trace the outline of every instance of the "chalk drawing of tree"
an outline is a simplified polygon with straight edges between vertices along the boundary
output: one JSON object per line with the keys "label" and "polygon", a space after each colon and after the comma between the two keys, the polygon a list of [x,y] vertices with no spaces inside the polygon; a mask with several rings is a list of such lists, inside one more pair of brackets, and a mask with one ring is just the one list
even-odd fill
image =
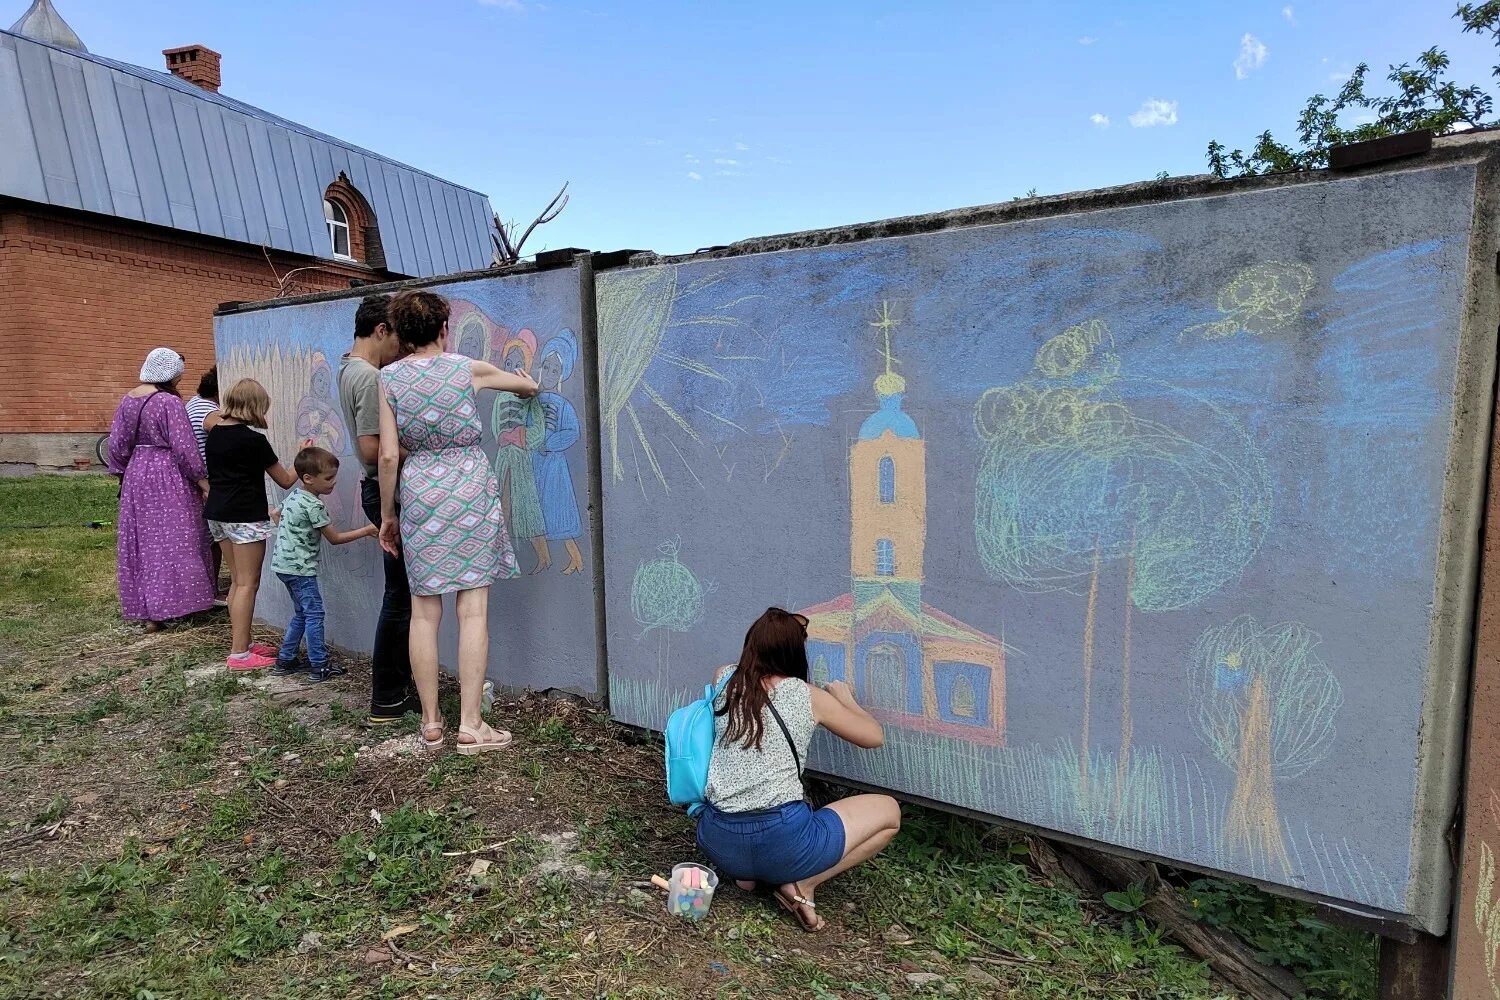
{"label": "chalk drawing of tree", "polygon": [[1326,757],[1336,735],[1334,718],[1343,701],[1339,682],[1317,652],[1321,636],[1297,622],[1263,626],[1247,614],[1203,631],[1193,650],[1189,675],[1199,734],[1215,757],[1235,774],[1235,787],[1223,833],[1225,855],[1243,857],[1260,864],[1277,866],[1283,875],[1291,872],[1276,800],[1276,780],[1299,777]]}
{"label": "chalk drawing of tree", "polygon": [[658,545],[658,557],[640,564],[632,580],[631,597],[633,616],[642,629],[639,639],[655,631],[658,636],[658,689],[664,688],[669,674],[671,633],[687,633],[702,620],[705,612],[705,597],[715,589],[712,583],[705,584],[685,565],[679,561],[680,543],[674,539]]}
{"label": "chalk drawing of tree", "polygon": [[1123,376],[1106,326],[1097,319],[1054,336],[1038,350],[1030,379],[985,391],[978,402],[974,424],[985,446],[976,478],[975,534],[978,557],[989,576],[1033,594],[1064,592],[1086,597],[1083,630],[1083,708],[1079,799],[1088,800],[1095,632],[1101,573],[1108,564],[1124,563],[1127,594],[1122,640],[1121,742],[1114,788],[1122,791],[1133,737],[1130,695],[1132,613],[1174,611],[1194,605],[1240,576],[1262,542],[1270,513],[1271,485],[1264,461],[1239,424],[1223,410],[1168,384]]}

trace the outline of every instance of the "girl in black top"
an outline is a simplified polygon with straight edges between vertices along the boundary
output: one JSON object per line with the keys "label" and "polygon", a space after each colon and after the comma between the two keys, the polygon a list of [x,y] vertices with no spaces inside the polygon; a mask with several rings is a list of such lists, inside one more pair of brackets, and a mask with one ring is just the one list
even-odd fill
{"label": "girl in black top", "polygon": [[274,532],[263,480],[267,474],[283,489],[291,489],[297,478],[281,464],[269,441],[254,428],[265,428],[271,401],[263,385],[252,379],[242,379],[223,396],[221,409],[205,418],[205,449],[209,486],[204,512],[212,537],[220,546],[232,577],[228,601],[232,628],[232,648],[225,663],[231,671],[262,669],[276,664],[275,648],[250,644],[252,621],[267,541]]}

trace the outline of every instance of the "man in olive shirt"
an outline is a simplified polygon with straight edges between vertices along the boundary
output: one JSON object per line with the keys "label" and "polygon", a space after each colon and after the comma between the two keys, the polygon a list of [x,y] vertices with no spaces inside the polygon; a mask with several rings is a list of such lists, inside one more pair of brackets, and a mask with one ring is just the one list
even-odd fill
{"label": "man in olive shirt", "polygon": [[[397,359],[401,353],[395,333],[387,324],[388,295],[370,295],[363,299],[356,313],[354,350],[342,357],[337,380],[342,411],[362,469],[361,504],[368,520],[378,527],[382,519],[378,477],[379,417],[380,390],[377,370]],[[385,585],[372,653],[372,691],[369,721],[373,726],[392,723],[401,719],[408,710],[417,711],[417,703],[413,697],[409,647],[411,599],[404,559],[384,553]]]}

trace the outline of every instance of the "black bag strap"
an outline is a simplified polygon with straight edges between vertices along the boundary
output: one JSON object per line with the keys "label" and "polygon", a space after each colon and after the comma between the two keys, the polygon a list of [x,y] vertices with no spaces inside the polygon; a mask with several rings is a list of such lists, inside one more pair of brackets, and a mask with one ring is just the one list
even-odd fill
{"label": "black bag strap", "polygon": [[793,755],[797,768],[799,782],[802,777],[802,765],[796,745],[782,717],[772,702],[768,700],[767,705],[784,736]]}

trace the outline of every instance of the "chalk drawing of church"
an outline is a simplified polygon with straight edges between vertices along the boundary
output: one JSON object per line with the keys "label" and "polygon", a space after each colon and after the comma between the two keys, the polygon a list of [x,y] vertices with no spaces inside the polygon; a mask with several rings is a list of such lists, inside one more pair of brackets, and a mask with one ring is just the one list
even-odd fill
{"label": "chalk drawing of church", "polygon": [[1004,643],[922,602],[926,529],[925,443],[914,420],[902,410],[906,381],[892,370],[889,333],[895,322],[884,305],[880,320],[872,325],[884,331],[886,369],[873,383],[880,407],[864,421],[850,452],[852,593],[801,610],[809,618],[808,647],[811,681],[849,681],[862,705],[875,717],[896,726],[995,745],[1004,741],[1005,660]]}

